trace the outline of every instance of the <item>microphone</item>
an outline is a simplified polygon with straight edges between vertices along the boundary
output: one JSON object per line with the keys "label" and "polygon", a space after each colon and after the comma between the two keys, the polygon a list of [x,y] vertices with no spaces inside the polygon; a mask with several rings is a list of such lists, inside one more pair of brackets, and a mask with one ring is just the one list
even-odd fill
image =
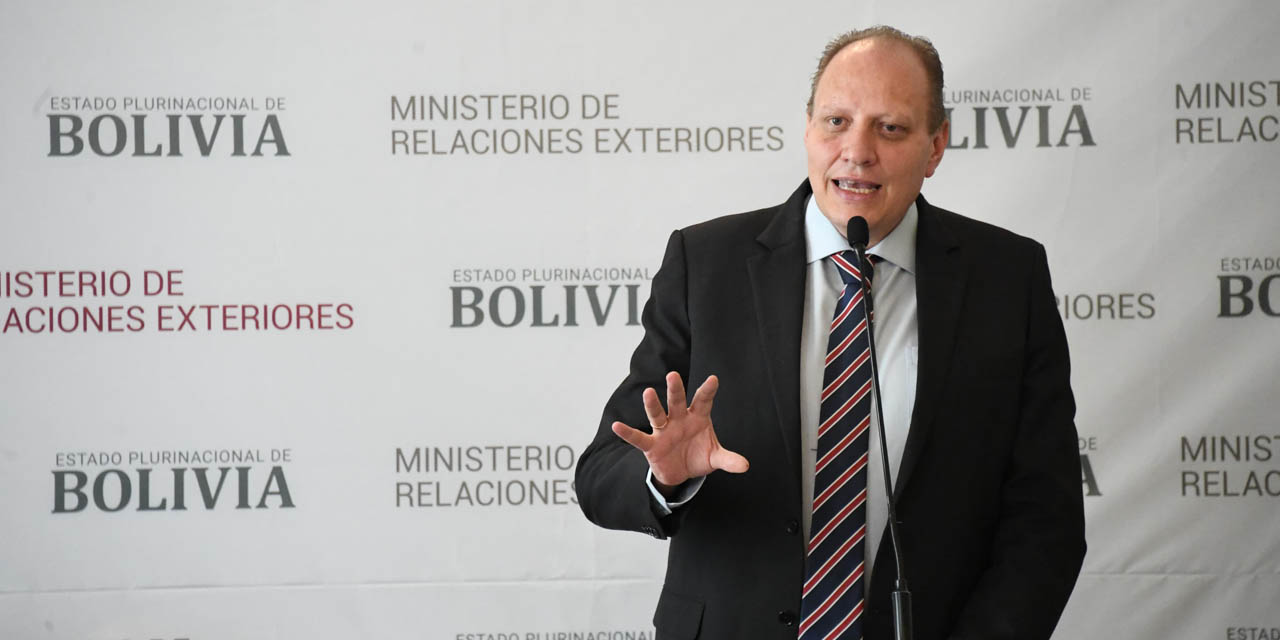
{"label": "microphone", "polygon": [[866,245],[869,240],[869,229],[867,221],[860,215],[849,219],[846,229],[846,237],[857,255],[861,274],[861,285],[866,305],[869,348],[873,380],[873,392],[879,425],[878,429],[888,510],[888,524],[897,571],[897,576],[891,598],[893,611],[895,640],[912,640],[911,607],[911,596],[908,588],[896,514],[894,494],[890,472],[885,425],[883,414],[878,365],[874,336],[873,299],[868,275],[871,271],[869,261],[865,255]]}

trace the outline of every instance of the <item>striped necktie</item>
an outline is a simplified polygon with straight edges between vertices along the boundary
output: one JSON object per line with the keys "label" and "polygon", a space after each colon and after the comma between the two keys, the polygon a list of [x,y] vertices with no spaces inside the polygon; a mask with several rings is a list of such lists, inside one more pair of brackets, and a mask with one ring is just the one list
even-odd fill
{"label": "striped necktie", "polygon": [[844,283],[830,328],[821,397],[810,538],[807,549],[806,574],[801,606],[800,640],[863,639],[862,618],[866,582],[864,578],[867,473],[872,381],[866,308],[860,280],[861,272],[855,252],[850,250],[830,256]]}

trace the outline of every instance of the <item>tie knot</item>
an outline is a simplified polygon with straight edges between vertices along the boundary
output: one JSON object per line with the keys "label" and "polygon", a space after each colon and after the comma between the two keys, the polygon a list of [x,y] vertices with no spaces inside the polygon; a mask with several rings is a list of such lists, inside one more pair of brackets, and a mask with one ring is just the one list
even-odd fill
{"label": "tie knot", "polygon": [[[855,251],[847,250],[831,255],[831,259],[836,266],[843,282],[846,286],[852,283],[860,283],[862,269]],[[871,282],[874,271],[874,264],[879,256],[867,255],[868,259],[872,264],[868,266],[866,277],[867,281]]]}

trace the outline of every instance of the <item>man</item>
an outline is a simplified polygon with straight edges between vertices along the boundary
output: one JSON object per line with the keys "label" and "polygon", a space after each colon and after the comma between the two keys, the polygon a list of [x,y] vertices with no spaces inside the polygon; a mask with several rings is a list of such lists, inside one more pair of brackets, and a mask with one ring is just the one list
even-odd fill
{"label": "man", "polygon": [[[891,638],[890,597],[897,571],[888,537],[877,441],[862,423],[843,441],[861,443],[861,456],[842,477],[847,484],[825,488],[821,467],[832,456],[859,456],[855,446],[827,452],[828,425],[850,420],[827,407],[832,358],[846,353],[835,347],[836,326],[865,309],[838,260],[848,219],[861,215],[869,225],[871,253],[883,259],[874,269],[875,317],[889,451],[906,573],[913,593],[915,638],[1049,638],[1073,587],[1084,555],[1083,511],[1066,338],[1053,301],[1044,249],[1031,240],[932,206],[918,192],[940,163],[950,131],[942,106],[942,69],[933,45],[885,26],[840,36],[826,49],[815,76],[805,124],[809,179],[781,206],[712,220],[673,233],[643,316],[645,335],[632,357],[630,373],[607,403],[598,433],[579,461],[576,485],[583,512],[598,525],[671,538],[666,579],[654,618],[659,638]],[[842,545],[834,579],[822,573],[831,561],[816,556],[832,527],[860,526]],[[861,492],[829,523],[824,500],[835,490]],[[840,583],[828,601],[814,604],[811,591],[816,580]],[[689,403],[684,381],[702,383]],[[871,399],[858,395],[857,409],[867,416]],[[666,409],[653,389],[666,387]]]}

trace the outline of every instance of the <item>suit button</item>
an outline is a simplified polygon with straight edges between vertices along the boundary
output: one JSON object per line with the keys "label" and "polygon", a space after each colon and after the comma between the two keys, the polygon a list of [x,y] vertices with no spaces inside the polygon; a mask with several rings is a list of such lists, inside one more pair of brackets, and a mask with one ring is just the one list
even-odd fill
{"label": "suit button", "polygon": [[799,533],[800,529],[800,525],[798,521],[793,519],[786,522],[785,529],[786,533],[790,535],[795,535]]}
{"label": "suit button", "polygon": [[789,610],[778,612],[778,618],[779,622],[786,626],[794,626],[796,622],[796,614]]}

